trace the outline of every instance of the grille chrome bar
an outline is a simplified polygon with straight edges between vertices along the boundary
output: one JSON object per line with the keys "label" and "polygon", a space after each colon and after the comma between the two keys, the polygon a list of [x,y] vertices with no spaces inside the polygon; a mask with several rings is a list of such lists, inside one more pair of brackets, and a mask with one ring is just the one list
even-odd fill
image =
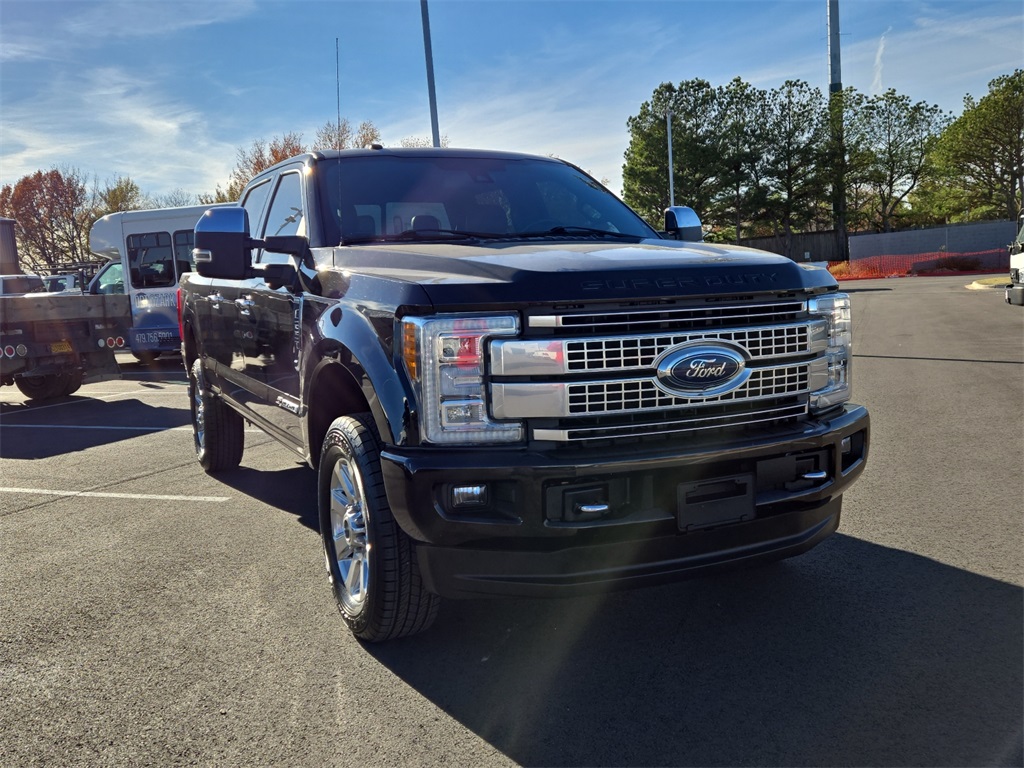
{"label": "grille chrome bar", "polygon": [[496,419],[558,418],[665,411],[714,405],[734,401],[747,402],[788,395],[803,395],[827,384],[827,359],[819,358],[811,362],[752,369],[750,377],[744,385],[732,391],[717,396],[688,398],[670,393],[658,385],[653,377],[577,382],[546,382],[492,383],[491,388],[493,414]]}
{"label": "grille chrome bar", "polygon": [[576,338],[552,340],[495,340],[491,346],[491,374],[497,376],[547,376],[596,371],[634,371],[654,368],[656,358],[672,347],[694,340],[725,340],[738,344],[747,350],[752,360],[786,358],[822,353],[828,345],[827,324],[823,319],[797,323],[680,333],[649,334],[630,336]]}
{"label": "grille chrome bar", "polygon": [[533,439],[563,442],[573,442],[642,437],[654,435],[670,435],[716,429],[747,426],[797,418],[807,413],[806,402],[798,404],[778,407],[774,406],[754,411],[748,411],[702,417],[660,420],[652,423],[589,427],[575,427],[558,429],[538,428],[532,431]]}

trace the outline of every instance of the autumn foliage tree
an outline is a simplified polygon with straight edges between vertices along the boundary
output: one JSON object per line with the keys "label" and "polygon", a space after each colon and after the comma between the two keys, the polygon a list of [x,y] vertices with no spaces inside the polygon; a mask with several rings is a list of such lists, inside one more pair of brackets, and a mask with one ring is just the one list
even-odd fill
{"label": "autumn foliage tree", "polygon": [[275,164],[298,154],[326,149],[344,149],[352,147],[362,147],[380,141],[380,132],[371,121],[363,121],[355,131],[347,119],[343,118],[339,121],[329,121],[318,129],[314,143],[309,147],[303,142],[302,133],[290,132],[280,136],[275,136],[268,142],[263,138],[255,139],[249,147],[242,147],[237,150],[235,166],[225,189],[219,186],[213,195],[199,195],[200,203],[237,202],[246,185],[253,177]]}
{"label": "autumn foliage tree", "polygon": [[47,272],[57,270],[64,264],[88,260],[89,255],[88,236],[93,219],[94,207],[82,172],[72,168],[54,168],[48,171],[38,171],[22,178],[13,185],[4,185],[0,190],[0,215],[16,220],[15,230],[21,264],[26,270]]}

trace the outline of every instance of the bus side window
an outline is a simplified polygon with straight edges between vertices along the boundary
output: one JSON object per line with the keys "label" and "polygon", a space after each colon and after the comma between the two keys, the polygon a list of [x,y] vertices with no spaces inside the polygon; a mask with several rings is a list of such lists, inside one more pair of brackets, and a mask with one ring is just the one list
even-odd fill
{"label": "bus side window", "polygon": [[174,251],[176,282],[182,274],[193,271],[194,265],[192,252],[194,244],[194,230],[182,230],[174,233],[173,237],[174,243]]}
{"label": "bus side window", "polygon": [[129,258],[131,283],[134,288],[165,287],[174,286],[176,279],[173,264],[173,257],[171,235],[166,232],[149,233],[128,235],[126,245]]}

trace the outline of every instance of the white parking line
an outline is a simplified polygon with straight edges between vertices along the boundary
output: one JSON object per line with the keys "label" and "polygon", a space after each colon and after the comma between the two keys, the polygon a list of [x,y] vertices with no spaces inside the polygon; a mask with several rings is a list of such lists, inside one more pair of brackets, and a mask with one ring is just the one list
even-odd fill
{"label": "white parking line", "polygon": [[130,499],[135,500],[150,500],[223,502],[229,500],[229,497],[209,496],[157,495],[149,494],[131,494],[107,492],[67,491],[39,489],[17,488],[8,488],[0,487],[0,493],[44,495],[71,497],[84,497]]}
{"label": "white parking line", "polygon": [[[44,430],[42,429],[85,430],[97,430],[157,432],[174,431],[184,431],[191,432],[193,428],[189,425],[184,426],[166,427],[122,426],[96,425],[24,424],[13,424],[0,422],[0,429],[11,429],[22,428]],[[251,434],[259,434],[263,431],[255,428],[246,428],[243,432]]]}
{"label": "white parking line", "polygon": [[191,431],[191,426],[161,427],[119,426],[91,425],[65,425],[43,424],[18,424],[0,423],[0,428],[20,428],[43,429],[70,429],[93,430],[106,430],[139,431],[153,432],[166,431]]}

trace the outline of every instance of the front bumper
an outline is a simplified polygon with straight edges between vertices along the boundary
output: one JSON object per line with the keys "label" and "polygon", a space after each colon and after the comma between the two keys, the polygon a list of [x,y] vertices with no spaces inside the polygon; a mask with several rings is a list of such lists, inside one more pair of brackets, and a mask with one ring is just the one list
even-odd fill
{"label": "front bumper", "polygon": [[[724,566],[792,556],[812,548],[838,527],[842,493],[864,469],[869,443],[869,417],[864,407],[848,405],[829,418],[800,424],[789,430],[724,442],[707,437],[703,443],[638,445],[590,453],[517,450],[385,449],[380,456],[389,502],[398,524],[416,542],[420,568],[428,589],[446,597],[566,595],[653,583]],[[452,489],[464,486],[487,487],[485,503],[460,509]]]}
{"label": "front bumper", "polygon": [[561,597],[646,586],[707,574],[716,570],[754,565],[797,555],[811,549],[834,532],[839,524],[842,497],[837,497],[814,509],[777,514],[764,519],[698,532],[631,541],[589,545],[552,551],[499,551],[480,549],[421,546],[416,550],[425,585],[431,591],[450,598],[469,598],[486,596]]}

